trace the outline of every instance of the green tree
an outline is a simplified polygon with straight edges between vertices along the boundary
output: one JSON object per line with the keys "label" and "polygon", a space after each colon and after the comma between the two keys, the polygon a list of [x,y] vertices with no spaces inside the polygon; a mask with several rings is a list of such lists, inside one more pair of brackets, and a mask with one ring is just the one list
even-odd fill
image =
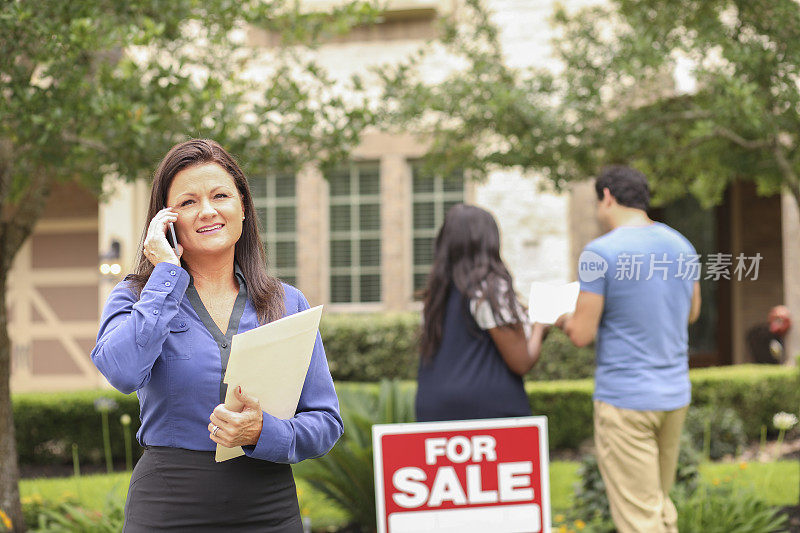
{"label": "green tree", "polygon": [[[513,69],[505,63],[498,34],[480,0],[469,0],[446,25],[440,42],[467,65],[436,85],[428,85],[418,75],[425,53],[401,65],[382,69],[385,92],[384,120],[430,136],[432,147],[427,165],[445,173],[457,167],[468,168],[480,175],[495,167],[515,167],[544,174],[558,188],[594,174],[600,165],[611,162],[627,162],[644,171],[652,180],[657,201],[664,202],[690,192],[706,206],[718,203],[732,180],[753,180],[760,194],[772,194],[788,188],[800,207],[800,89],[800,5],[792,0],[614,0],[570,14],[556,4],[552,22],[556,28],[555,55],[564,70]],[[682,92],[675,89],[673,75],[679,64],[690,65],[696,88]]]}
{"label": "green tree", "polygon": [[[73,180],[98,193],[104,176],[115,175],[133,179],[148,175],[170,145],[190,137],[214,137],[243,159],[246,170],[259,171],[279,167],[296,167],[308,162],[331,164],[349,151],[371,114],[326,90],[333,83],[324,71],[301,54],[302,45],[314,45],[327,36],[373,20],[376,13],[367,1],[353,2],[325,13],[300,13],[292,1],[234,2],[227,0],[135,0],[123,2],[6,1],[0,6],[0,261],[0,301],[4,302],[7,278],[16,253],[30,234],[55,183]],[[18,491],[18,472],[9,385],[10,357],[6,305],[0,305],[0,508],[11,515],[17,531],[24,530]],[[247,27],[262,27],[286,46],[270,49],[269,74],[260,73],[257,81],[248,81],[241,75],[259,60],[243,39]]]}

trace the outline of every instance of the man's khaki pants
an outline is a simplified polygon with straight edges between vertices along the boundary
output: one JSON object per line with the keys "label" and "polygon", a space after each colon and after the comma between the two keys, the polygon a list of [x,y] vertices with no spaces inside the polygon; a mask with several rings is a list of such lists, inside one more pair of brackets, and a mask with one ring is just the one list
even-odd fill
{"label": "man's khaki pants", "polygon": [[606,487],[612,517],[619,533],[677,533],[677,512],[668,495],[675,478],[681,432],[688,406],[672,411],[639,411],[619,408],[597,400],[594,403],[594,436],[599,468]]}

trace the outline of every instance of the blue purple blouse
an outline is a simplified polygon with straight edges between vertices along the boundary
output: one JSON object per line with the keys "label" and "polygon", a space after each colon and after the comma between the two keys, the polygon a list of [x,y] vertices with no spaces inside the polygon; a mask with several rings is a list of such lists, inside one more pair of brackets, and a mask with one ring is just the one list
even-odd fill
{"label": "blue purple blouse", "polygon": [[[91,354],[92,361],[113,386],[125,394],[136,391],[139,399],[141,425],[136,437],[142,446],[163,446],[205,451],[214,451],[217,445],[208,436],[209,415],[222,400],[221,379],[233,335],[258,327],[256,312],[247,296],[246,285],[237,264],[236,273],[240,289],[227,330],[223,333],[210,317],[195,290],[187,270],[169,263],[158,263],[137,299],[126,281],[119,283],[110,294],[103,312],[96,345]],[[321,339],[318,334],[295,416],[287,420],[279,419],[264,412],[262,432],[256,445],[243,447],[245,454],[251,457],[279,463],[294,463],[327,453],[344,431],[338,403]],[[309,304],[297,288],[284,284],[286,316],[309,308]]]}

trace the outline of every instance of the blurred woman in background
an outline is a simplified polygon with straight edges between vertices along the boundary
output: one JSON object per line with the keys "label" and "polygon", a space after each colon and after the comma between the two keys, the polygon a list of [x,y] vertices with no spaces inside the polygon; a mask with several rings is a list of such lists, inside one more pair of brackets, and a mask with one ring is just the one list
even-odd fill
{"label": "blurred woman in background", "polygon": [[449,210],[435,241],[434,260],[424,297],[423,321],[416,407],[416,421],[453,420],[526,416],[531,413],[522,378],[537,362],[547,328],[540,324],[528,324],[524,310],[515,297],[511,275],[501,259],[499,230],[491,214],[475,206],[459,204]]}

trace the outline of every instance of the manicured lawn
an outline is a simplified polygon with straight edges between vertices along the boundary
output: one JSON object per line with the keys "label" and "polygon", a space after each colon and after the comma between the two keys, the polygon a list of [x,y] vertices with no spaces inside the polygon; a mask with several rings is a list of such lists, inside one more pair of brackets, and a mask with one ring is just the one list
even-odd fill
{"label": "manicured lawn", "polygon": [[129,472],[106,475],[93,475],[80,477],[27,479],[21,481],[20,486],[21,497],[23,501],[34,498],[40,498],[46,501],[55,501],[76,498],[79,504],[90,509],[102,509],[108,497],[112,493],[124,503],[130,477]]}
{"label": "manicured lawn", "polygon": [[[732,483],[741,487],[753,487],[768,505],[781,506],[797,504],[800,499],[800,463],[796,461],[780,461],[771,463],[703,463],[699,468],[702,479],[709,483]],[[574,485],[578,480],[578,462],[552,462],[550,468],[551,504],[554,514],[569,509],[572,504]]]}
{"label": "manicured lawn", "polygon": [[551,507],[554,514],[566,511],[571,507],[572,503],[574,489],[574,485],[578,480],[578,473],[579,463],[567,461],[554,461],[550,463],[550,481]]}
{"label": "manicured lawn", "polygon": [[784,460],[771,463],[746,463],[742,464],[730,463],[705,463],[700,466],[700,471],[702,478],[711,483],[733,483],[738,486],[752,486],[755,490],[768,504],[778,506],[794,505],[798,503],[800,489],[798,484],[800,479],[800,462]]}
{"label": "manicured lawn", "polygon": [[[798,484],[800,480],[800,466],[797,461],[781,461],[773,463],[747,463],[743,465],[734,463],[707,463],[700,466],[701,477],[709,483],[733,483],[739,486],[752,486],[770,505],[781,506],[798,503]],[[23,502],[33,498],[54,501],[68,497],[76,497],[84,507],[91,509],[102,509],[110,493],[124,502],[130,473],[116,473],[109,475],[95,475],[78,478],[57,478],[22,480],[20,489]],[[296,477],[301,513],[311,517],[314,528],[342,525],[346,522],[345,514],[311,488],[302,478]],[[566,511],[571,505],[574,484],[578,481],[577,472],[579,464],[575,462],[556,461],[551,463],[550,472],[551,501],[554,514]]]}

